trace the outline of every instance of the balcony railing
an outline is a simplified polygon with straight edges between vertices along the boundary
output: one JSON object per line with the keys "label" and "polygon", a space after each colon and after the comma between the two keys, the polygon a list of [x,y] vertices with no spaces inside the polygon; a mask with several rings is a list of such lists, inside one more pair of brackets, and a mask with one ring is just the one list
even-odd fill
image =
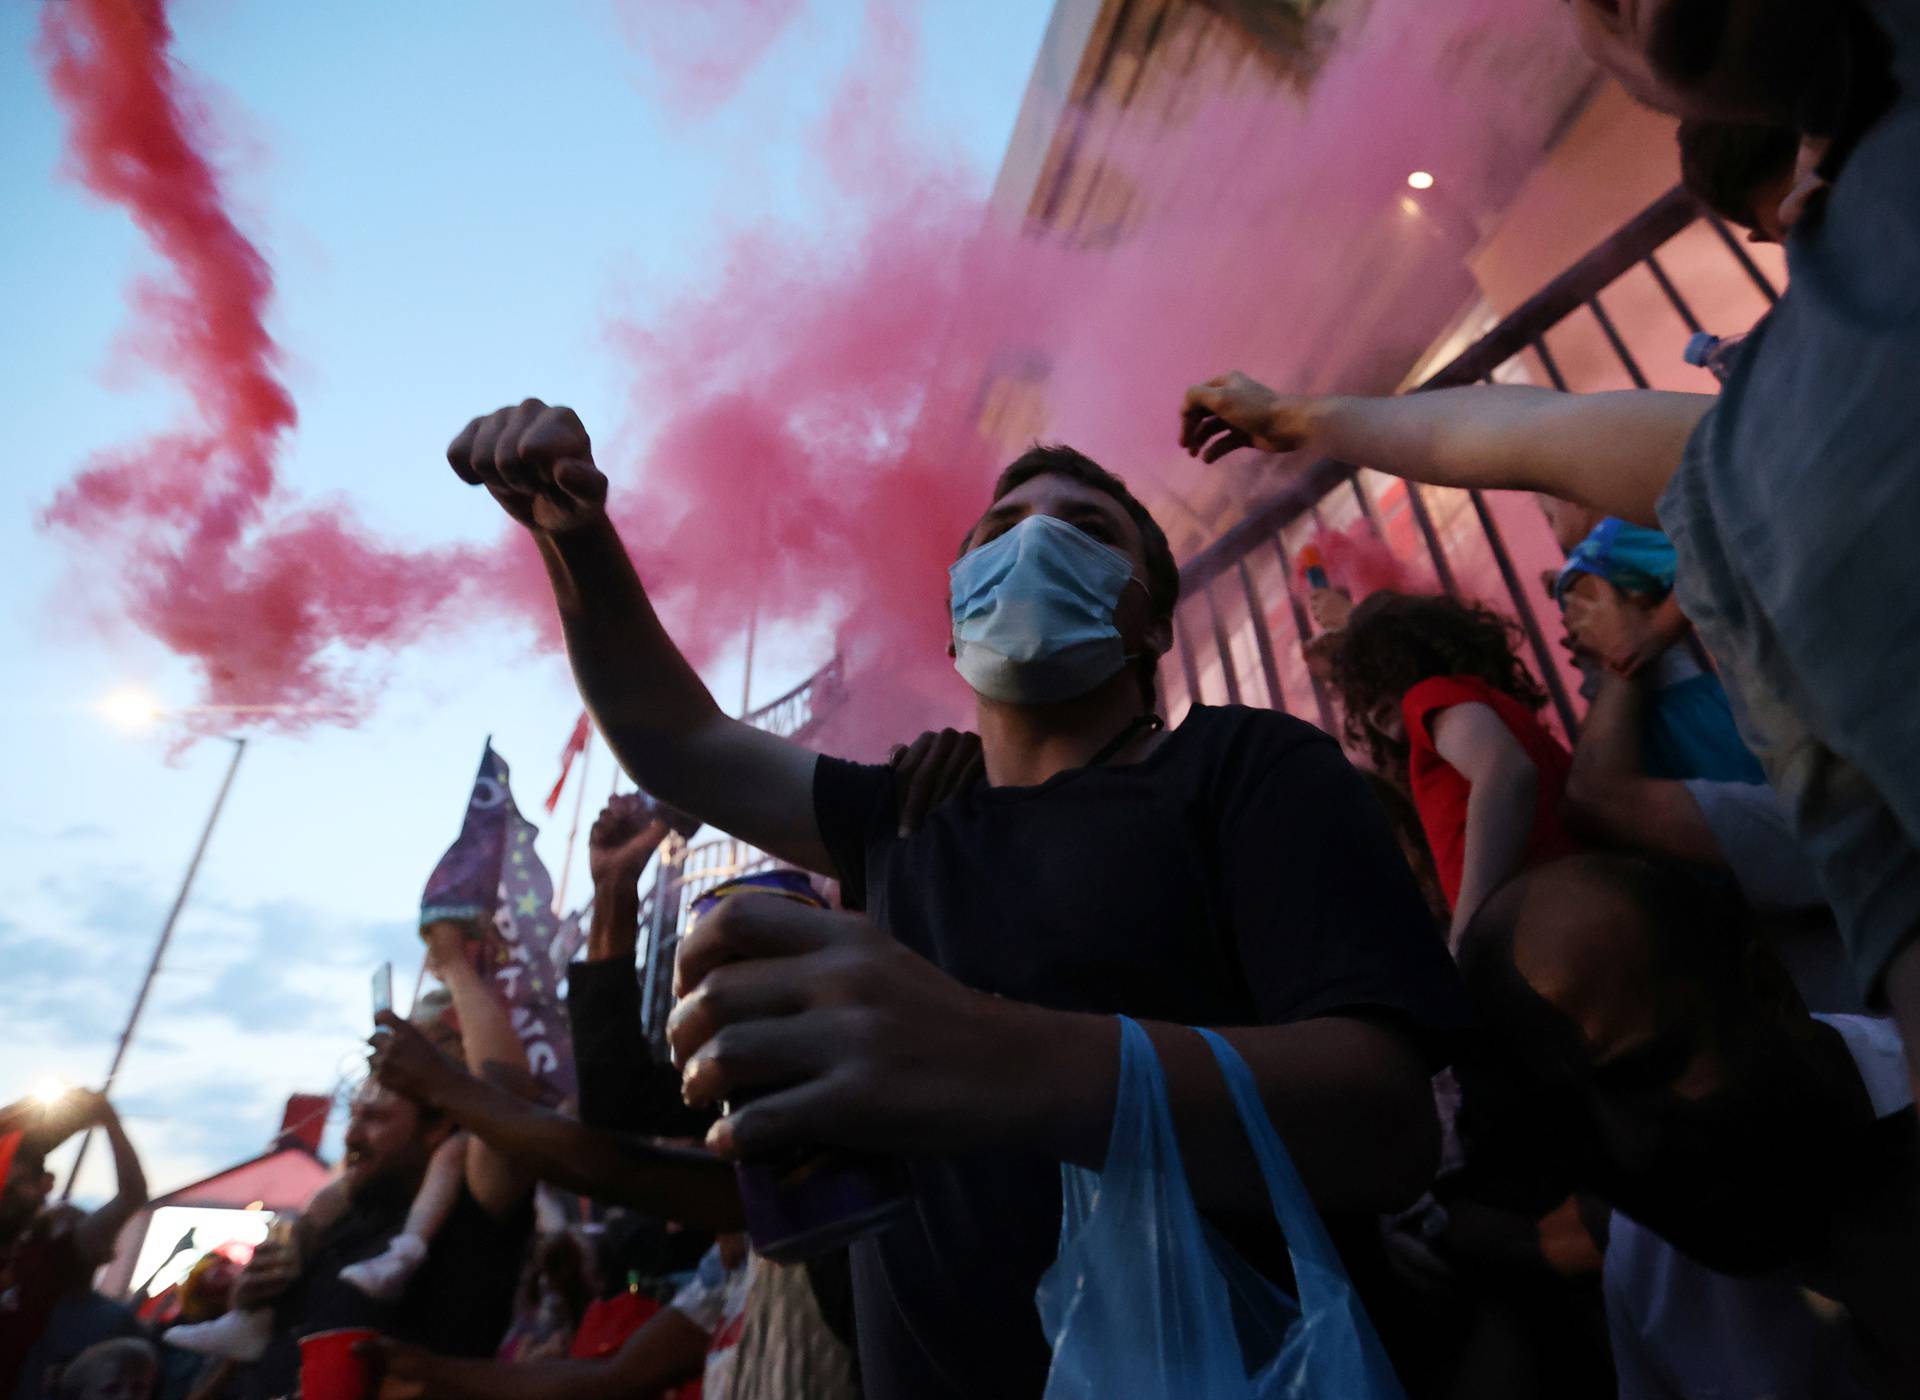
{"label": "balcony railing", "polygon": [[[1362,520],[1385,540],[1403,533],[1423,556],[1440,588],[1459,597],[1467,569],[1484,550],[1567,734],[1577,731],[1578,711],[1534,600],[1542,592],[1528,588],[1488,499],[1479,491],[1454,492],[1393,482],[1352,463],[1322,460],[1288,473],[1288,483],[1183,566],[1173,675],[1163,670],[1163,689],[1180,691],[1184,704],[1221,700],[1280,708],[1305,704],[1324,728],[1333,729],[1333,708],[1307,668],[1302,644],[1311,636],[1305,608],[1292,584],[1296,548],[1316,530],[1347,515]],[[1655,299],[1671,313],[1675,332],[1704,329],[1684,286],[1710,286],[1719,302],[1731,278],[1763,309],[1779,292],[1734,233],[1679,188],[1649,206],[1416,387],[1417,391],[1520,378],[1566,391],[1651,383],[1604,295]],[[770,858],[728,838],[710,838],[689,849],[671,837],[643,906],[645,1014],[656,1043],[666,1017],[673,947],[692,900],[721,880],[772,864]],[[804,740],[845,695],[840,660],[747,718],[768,731]],[[1569,373],[1548,342],[1555,335],[1602,348]],[[1660,256],[1682,238],[1687,241],[1671,267]],[[1169,705],[1175,721],[1184,706]]]}

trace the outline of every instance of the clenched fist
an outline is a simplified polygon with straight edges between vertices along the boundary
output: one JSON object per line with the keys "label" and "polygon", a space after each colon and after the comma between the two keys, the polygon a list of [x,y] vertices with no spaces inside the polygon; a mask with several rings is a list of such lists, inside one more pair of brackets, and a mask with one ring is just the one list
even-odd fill
{"label": "clenched fist", "polygon": [[1305,409],[1311,400],[1281,395],[1237,370],[1189,388],[1182,406],[1181,445],[1188,453],[1210,463],[1238,449],[1248,447],[1265,452],[1289,452],[1304,445],[1308,436]]}
{"label": "clenched fist", "polygon": [[466,483],[484,485],[511,517],[531,529],[551,534],[566,533],[603,520],[609,483],[593,462],[590,438],[574,410],[532,399],[472,420],[447,448],[448,462]]}

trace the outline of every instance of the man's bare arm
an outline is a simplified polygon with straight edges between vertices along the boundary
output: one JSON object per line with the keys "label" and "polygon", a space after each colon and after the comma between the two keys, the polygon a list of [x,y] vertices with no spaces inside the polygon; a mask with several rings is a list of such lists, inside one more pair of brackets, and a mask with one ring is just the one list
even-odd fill
{"label": "man's bare arm", "polygon": [[1540,491],[1648,526],[1657,526],[1655,504],[1681,461],[1687,442],[1715,400],[1712,396],[1645,390],[1576,395],[1523,386],[1484,385],[1389,397],[1303,397],[1278,394],[1237,371],[1190,388],[1182,409],[1182,447],[1210,463],[1244,446],[1272,452],[1304,450],[1421,482],[1452,487]]}
{"label": "man's bare arm", "polygon": [[547,569],[580,691],[602,734],[631,776],[656,797],[795,864],[833,875],[814,815],[811,786],[818,754],[726,716],[661,624],[606,510],[607,481],[594,464],[588,435],[573,411],[531,400],[471,421],[448,448],[448,460],[462,480],[485,486],[508,514],[530,531]]}
{"label": "man's bare arm", "polygon": [[383,1358],[387,1375],[396,1382],[421,1386],[434,1400],[645,1400],[663,1394],[667,1388],[700,1375],[710,1342],[709,1335],[679,1310],[669,1307],[655,1314],[611,1357],[603,1359],[550,1359],[511,1364],[496,1361],[434,1355],[417,1346],[384,1340],[366,1345]]}
{"label": "man's bare arm", "polygon": [[375,1074],[388,1088],[441,1110],[523,1180],[534,1179],[709,1231],[737,1230],[743,1220],[733,1168],[709,1153],[660,1145],[645,1139],[613,1135],[542,1107],[463,1069],[434,1049],[417,1029],[388,1012],[379,1019],[387,1034],[375,1055]]}
{"label": "man's bare arm", "polygon": [[1568,823],[1586,837],[1629,848],[1649,851],[1725,870],[1726,858],[1695,798],[1682,781],[1651,776],[1644,766],[1642,736],[1646,703],[1641,681],[1609,674],[1596,693],[1574,750],[1565,801]]}
{"label": "man's bare arm", "polygon": [[116,1193],[112,1199],[86,1216],[77,1228],[76,1239],[84,1258],[95,1264],[106,1262],[112,1256],[119,1234],[126,1224],[148,1201],[148,1188],[139,1158],[114,1109],[103,1095],[94,1094],[96,1121],[107,1137],[115,1165]]}

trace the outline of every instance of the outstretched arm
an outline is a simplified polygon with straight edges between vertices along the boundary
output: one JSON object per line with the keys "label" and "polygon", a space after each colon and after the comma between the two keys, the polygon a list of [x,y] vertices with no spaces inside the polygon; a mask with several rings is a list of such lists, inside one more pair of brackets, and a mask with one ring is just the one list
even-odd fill
{"label": "outstretched arm", "polygon": [[436,1400],[649,1400],[673,1385],[699,1376],[710,1341],[709,1335],[678,1309],[664,1308],[637,1330],[614,1356],[600,1360],[555,1359],[509,1364],[488,1360],[437,1356],[415,1345],[386,1341],[369,1344],[384,1360],[387,1375],[395,1381],[417,1385]]}
{"label": "outstretched arm", "polygon": [[1678,466],[1690,436],[1716,400],[1711,396],[1645,390],[1576,395],[1523,386],[1486,385],[1386,397],[1301,397],[1280,394],[1236,371],[1190,388],[1183,403],[1181,444],[1189,453],[1212,462],[1244,446],[1272,452],[1309,451],[1421,482],[1452,487],[1533,490],[1585,505],[1641,524],[1657,526],[1655,504]]}
{"label": "outstretched arm", "polygon": [[[513,1029],[505,1006],[467,959],[463,926],[444,919],[428,925],[422,932],[429,946],[429,964],[450,993],[460,1027],[462,1048],[469,1073],[491,1082],[531,1086],[532,1076],[523,1044]],[[491,1214],[503,1215],[524,1197],[533,1181],[522,1167],[477,1135],[467,1139],[464,1180],[478,1203]]]}
{"label": "outstretched arm", "polygon": [[718,1231],[738,1229],[742,1217],[732,1168],[708,1153],[659,1145],[642,1138],[609,1134],[547,1109],[463,1070],[436,1050],[417,1029],[387,1012],[378,1021],[389,1034],[376,1042],[374,1071],[384,1085],[441,1110],[526,1179],[536,1178],[576,1192],[669,1218],[690,1226]]}
{"label": "outstretched arm", "polygon": [[662,800],[797,865],[834,875],[813,814],[812,779],[818,754],[725,716],[658,619],[618,533],[606,513],[607,481],[594,464],[589,436],[573,411],[531,399],[470,422],[448,449],[448,461],[465,481],[486,486],[507,513],[529,530],[547,569],[579,689],[609,745],[638,784]]}
{"label": "outstretched arm", "polygon": [[102,1263],[111,1257],[119,1234],[131,1218],[148,1202],[148,1189],[139,1158],[111,1104],[102,1094],[88,1093],[95,1121],[106,1135],[113,1157],[116,1176],[116,1191],[113,1198],[87,1216],[76,1229],[76,1241],[84,1257],[94,1263]]}

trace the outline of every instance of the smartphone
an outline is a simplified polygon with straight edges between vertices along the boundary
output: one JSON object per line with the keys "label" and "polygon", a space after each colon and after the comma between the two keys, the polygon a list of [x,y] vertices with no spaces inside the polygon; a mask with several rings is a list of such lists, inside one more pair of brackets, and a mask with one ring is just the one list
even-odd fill
{"label": "smartphone", "polygon": [[392,1010],[392,965],[390,961],[381,964],[372,977],[372,999],[374,1017]]}

